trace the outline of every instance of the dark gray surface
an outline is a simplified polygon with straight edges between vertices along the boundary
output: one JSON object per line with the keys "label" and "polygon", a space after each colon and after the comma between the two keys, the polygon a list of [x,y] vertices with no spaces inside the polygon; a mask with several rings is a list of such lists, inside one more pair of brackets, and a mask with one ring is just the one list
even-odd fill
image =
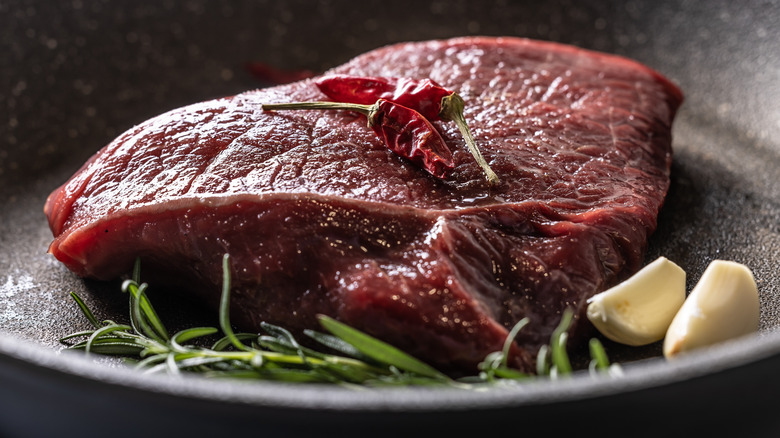
{"label": "dark gray surface", "polygon": [[[773,414],[773,397],[780,389],[780,334],[780,282],[777,265],[780,260],[780,59],[780,1],[472,2],[169,2],[26,2],[17,0],[0,3],[0,281],[0,436],[69,436],[83,426],[73,420],[89,411],[97,413],[86,435],[110,432],[112,436],[229,430],[274,436],[298,436],[311,431],[342,436],[441,433],[461,437],[500,426],[531,427],[570,432],[581,427],[604,427],[606,435],[647,435],[704,429],[771,437],[780,431],[780,418]],[[713,258],[741,261],[753,269],[761,294],[761,335],[670,363],[655,358],[626,366],[625,378],[596,382],[585,376],[484,393],[467,393],[442,390],[346,391],[336,388],[143,378],[132,372],[57,354],[59,336],[87,326],[67,296],[72,289],[81,293],[103,318],[124,318],[126,303],[116,284],[84,283],[45,253],[51,237],[41,210],[46,196],[99,148],[136,122],[181,105],[264,86],[244,69],[246,61],[258,61],[281,68],[323,70],[383,44],[472,34],[520,36],[558,41],[629,56],[656,68],[681,86],[687,97],[675,126],[673,182],[647,259],[663,254],[685,268],[692,284]],[[161,290],[155,300],[171,324],[214,324],[209,313],[192,304],[179,311]],[[156,429],[123,425],[108,413],[122,408],[156,424]],[[611,349],[612,358],[629,361],[659,353],[656,345],[637,350]]]}

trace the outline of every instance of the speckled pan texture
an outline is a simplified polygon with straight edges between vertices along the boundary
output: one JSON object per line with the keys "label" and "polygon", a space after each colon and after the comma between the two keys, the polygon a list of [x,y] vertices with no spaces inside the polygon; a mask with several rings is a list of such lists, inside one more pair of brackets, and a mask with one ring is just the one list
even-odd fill
{"label": "speckled pan texture", "polygon": [[[468,436],[505,430],[562,434],[599,430],[600,436],[653,436],[712,431],[743,436],[778,436],[780,419],[774,411],[780,380],[780,185],[780,2],[776,1],[475,2],[465,1],[326,2],[86,1],[39,2],[12,0],[0,4],[0,436],[179,436],[226,432],[271,436]],[[714,258],[745,262],[755,273],[761,296],[761,334],[669,362],[658,358],[659,345],[633,350],[610,345],[613,359],[624,362],[624,377],[595,379],[585,375],[481,392],[439,389],[359,390],[322,386],[235,382],[141,375],[117,366],[59,353],[58,337],[88,327],[67,294],[77,290],[102,318],[124,318],[127,304],[116,283],[82,282],[45,252],[51,238],[42,210],[44,199],[93,153],[124,130],[156,114],[186,104],[266,86],[244,68],[249,60],[285,69],[321,71],[361,53],[389,43],[482,34],[519,36],[562,42],[630,57],[657,69],[681,86],[687,96],[674,127],[674,159],[671,189],[651,243],[648,261],[662,254],[684,267],[692,284]],[[209,311],[159,294],[158,309],[172,325],[217,324]]]}

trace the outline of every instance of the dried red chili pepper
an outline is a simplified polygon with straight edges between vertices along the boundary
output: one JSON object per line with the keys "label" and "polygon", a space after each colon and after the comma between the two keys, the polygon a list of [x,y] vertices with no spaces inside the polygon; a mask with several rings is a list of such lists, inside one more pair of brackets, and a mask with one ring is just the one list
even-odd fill
{"label": "dried red chili pepper", "polygon": [[300,110],[304,109],[327,110],[347,110],[359,112],[367,117],[368,125],[384,142],[389,149],[398,154],[421,166],[430,173],[439,178],[445,178],[447,173],[454,168],[454,164],[451,152],[442,137],[431,123],[418,112],[393,102],[383,99],[379,99],[372,105],[332,102],[308,102],[265,104],[261,107],[265,110]]}
{"label": "dried red chili pepper", "polygon": [[489,183],[495,185],[499,183],[499,179],[484,159],[471,134],[464,116],[465,103],[458,94],[443,87],[429,79],[417,80],[406,78],[369,77],[342,75],[327,75],[313,81],[324,94],[335,101],[369,105],[379,99],[384,99],[415,110],[430,120],[455,121],[473,157],[482,168]]}

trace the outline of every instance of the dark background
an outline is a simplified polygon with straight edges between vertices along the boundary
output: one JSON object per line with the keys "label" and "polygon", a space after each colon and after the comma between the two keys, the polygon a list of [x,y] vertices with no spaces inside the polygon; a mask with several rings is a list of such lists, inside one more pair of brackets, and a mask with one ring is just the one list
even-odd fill
{"label": "dark background", "polygon": [[[504,426],[517,434],[536,429],[553,434],[598,432],[602,436],[673,436],[703,433],[776,436],[780,427],[775,396],[780,388],[780,340],[775,332],[780,324],[778,262],[780,258],[780,63],[780,1],[362,1],[9,1],[0,1],[0,335],[0,436],[145,435],[234,432],[273,436],[376,436],[437,434],[453,436],[495,433]],[[77,290],[106,317],[124,317],[126,305],[113,284],[83,283],[44,253],[51,238],[41,211],[46,196],[97,150],[125,130],[157,114],[190,103],[270,85],[247,71],[246,62],[260,62],[278,69],[323,71],[375,47],[398,42],[467,35],[506,35],[557,41],[631,57],[656,69],[680,85],[687,96],[674,127],[675,162],[671,189],[647,258],[665,255],[683,266],[694,281],[714,257],[742,261],[753,269],[761,292],[762,336],[672,364],[651,360],[627,368],[627,379],[593,384],[587,378],[472,396],[437,392],[343,393],[337,390],[145,379],[108,367],[54,354],[59,336],[85,327],[77,312],[66,304],[69,290]],[[640,356],[657,353],[657,345],[641,350]],[[161,315],[177,306],[163,301]],[[618,351],[618,361],[635,359]]]}

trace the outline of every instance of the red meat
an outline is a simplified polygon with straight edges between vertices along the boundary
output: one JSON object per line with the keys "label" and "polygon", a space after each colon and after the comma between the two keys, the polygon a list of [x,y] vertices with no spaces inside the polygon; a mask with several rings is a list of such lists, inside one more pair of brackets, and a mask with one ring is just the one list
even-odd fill
{"label": "red meat", "polygon": [[[324,313],[387,341],[441,369],[470,372],[490,352],[499,350],[510,328],[524,316],[531,320],[517,339],[511,363],[530,370],[537,350],[549,337],[567,306],[582,316],[586,299],[639,269],[669,184],[672,120],[683,98],[679,90],[661,75],[632,60],[551,43],[509,38],[463,38],[454,40],[399,44],[369,52],[329,72],[360,75],[429,78],[459,93],[466,102],[466,117],[483,154],[503,183],[490,188],[453,124],[435,122],[453,152],[456,166],[448,181],[441,181],[390,152],[356,114],[338,111],[263,112],[261,103],[326,99],[310,79],[188,106],[165,113],[127,131],[92,157],[70,180],[51,194],[45,208],[54,237],[49,251],[79,276],[108,280],[130,271],[134,259],[140,255],[144,272],[182,288],[216,306],[220,292],[222,255],[229,252],[233,261],[233,319],[243,330],[254,330],[262,320],[297,330],[317,326],[315,315]],[[573,337],[587,327],[579,317],[572,328]]]}

